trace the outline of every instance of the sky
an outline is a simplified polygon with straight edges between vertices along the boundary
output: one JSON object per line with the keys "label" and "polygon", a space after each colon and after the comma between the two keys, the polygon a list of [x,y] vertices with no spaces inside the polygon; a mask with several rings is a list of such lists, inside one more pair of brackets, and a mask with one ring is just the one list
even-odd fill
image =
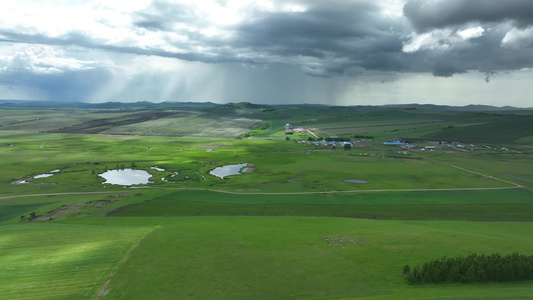
{"label": "sky", "polygon": [[533,107],[533,0],[215,0],[3,0],[0,15],[0,99],[71,101],[95,103],[113,101],[126,102],[149,101],[207,102],[222,103],[243,101],[266,104],[286,104],[373,105],[417,103],[462,106],[472,104],[500,106]]}

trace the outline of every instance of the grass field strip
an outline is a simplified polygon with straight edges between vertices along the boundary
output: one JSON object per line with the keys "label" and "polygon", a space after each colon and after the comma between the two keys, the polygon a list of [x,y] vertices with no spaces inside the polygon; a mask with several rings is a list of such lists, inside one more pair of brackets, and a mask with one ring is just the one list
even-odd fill
{"label": "grass field strip", "polygon": [[303,192],[235,192],[231,191],[214,189],[196,188],[164,188],[170,190],[195,190],[217,192],[229,194],[244,195],[295,195],[318,194],[331,194],[354,193],[379,192],[400,192],[435,191],[435,192],[442,191],[463,191],[498,190],[515,189],[519,189],[523,187],[518,185],[514,184],[516,186],[506,187],[463,188],[435,189],[378,189],[354,190],[332,191]]}
{"label": "grass field strip", "polygon": [[510,177],[517,180],[528,182],[528,183],[532,183],[533,185],[533,181],[528,180],[526,179],[511,175],[512,174],[504,174],[504,176]]}
{"label": "grass field strip", "polygon": [[91,225],[53,224],[36,223],[24,225],[8,225],[0,228],[2,242],[0,246],[0,282],[0,299],[89,299],[95,295],[102,282],[111,272],[127,251],[149,228],[134,226],[116,226],[106,227]]}
{"label": "grass field strip", "polygon": [[116,265],[103,284],[101,288],[98,292],[95,297],[95,299],[100,299],[108,294],[109,290],[108,291],[107,287],[110,281],[110,279],[116,272],[121,265],[125,263],[130,256],[132,251],[139,246],[139,245],[143,239],[157,229],[161,229],[161,226],[157,226],[140,237],[135,243],[126,253]]}

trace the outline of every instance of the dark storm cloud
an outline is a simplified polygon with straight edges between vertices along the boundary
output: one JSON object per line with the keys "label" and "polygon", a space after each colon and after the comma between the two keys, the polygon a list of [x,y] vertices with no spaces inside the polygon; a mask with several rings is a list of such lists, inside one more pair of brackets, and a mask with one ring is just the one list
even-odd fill
{"label": "dark storm cloud", "polygon": [[[132,26],[138,30],[146,30],[172,34],[177,33],[188,37],[188,42],[176,42],[169,38],[167,43],[185,51],[175,52],[161,49],[157,47],[145,48],[127,44],[119,45],[74,31],[58,36],[51,37],[40,33],[23,33],[11,30],[0,30],[0,35],[7,41],[25,43],[34,43],[63,46],[76,46],[93,49],[142,55],[151,55],[211,63],[234,62],[257,64],[283,63],[301,66],[304,71],[310,75],[325,76],[344,74],[351,74],[350,68],[361,67],[377,70],[394,70],[401,71],[406,65],[401,62],[403,29],[400,18],[383,17],[375,1],[317,1],[301,2],[308,9],[303,13],[278,11],[272,12],[254,11],[250,18],[241,23],[223,28],[232,32],[232,37],[228,39],[204,36],[193,30],[176,28],[178,24],[186,24],[193,28],[202,28],[204,20],[189,6],[183,4],[160,1],[153,2],[147,9],[132,14]],[[199,53],[192,46],[199,46],[209,49],[207,53]]]}
{"label": "dark storm cloud", "polygon": [[[242,60],[246,58],[247,63],[283,63],[302,66],[304,73],[315,76],[360,75],[363,70],[390,72],[429,72],[437,76],[447,77],[473,70],[484,72],[519,69],[533,66],[533,57],[529,48],[532,44],[522,43],[520,47],[502,47],[502,41],[511,27],[526,28],[533,18],[533,1],[518,1],[449,0],[445,1],[408,1],[404,7],[405,16],[416,32],[424,32],[451,27],[453,41],[446,39],[437,42],[446,47],[437,49],[433,47],[425,48],[409,53],[403,51],[404,45],[410,42],[411,30],[401,17],[384,16],[376,1],[306,1],[300,3],[307,8],[305,12],[276,11],[266,12],[256,12],[246,21],[228,28],[232,33],[231,39],[208,38],[183,31],[192,42],[202,44],[213,49],[218,55],[216,59],[199,55],[181,58],[210,62]],[[204,20],[195,19],[195,15],[187,6],[164,2],[156,2],[151,7],[148,14],[137,14],[143,21],[138,21],[137,26],[142,25],[149,30],[174,31],[174,25],[180,22],[198,24]],[[457,41],[459,29],[470,24],[481,24],[486,29],[480,37],[471,38],[467,41]]]}
{"label": "dark storm cloud", "polygon": [[484,23],[498,23],[507,21],[511,21],[515,26],[522,27],[526,27],[533,24],[533,1],[525,0],[457,0],[436,1],[412,0],[407,2],[404,8],[404,15],[408,18],[414,29],[418,32],[425,32],[433,29],[442,28],[450,26],[459,26],[473,22]]}
{"label": "dark storm cloud", "polygon": [[[415,52],[424,62],[419,64],[422,70],[429,68],[434,75],[447,77],[456,74],[476,70],[486,74],[487,83],[496,71],[509,70],[514,70],[533,67],[533,51],[531,42],[521,36],[516,44],[508,43],[518,31],[528,30],[533,24],[533,1],[521,0],[494,1],[478,0],[463,0],[429,1],[411,0],[406,3],[403,10],[405,16],[409,21],[415,32],[419,34],[430,34],[442,30],[450,32],[449,36],[440,38],[434,42],[433,47],[421,48]],[[483,33],[479,36],[464,40],[460,38],[460,29],[476,26],[483,29]]]}
{"label": "dark storm cloud", "polygon": [[390,64],[389,55],[400,54],[402,50],[402,27],[399,19],[387,18],[380,15],[379,7],[372,0],[371,1],[333,2],[318,3],[308,8],[305,13],[277,12],[266,13],[236,27],[236,37],[232,43],[240,48],[282,57],[302,57],[314,58],[321,61],[326,74],[342,74],[352,67],[357,66],[379,70],[395,69],[396,64]]}
{"label": "dark storm cloud", "polygon": [[518,70],[527,67],[533,67],[533,60],[532,49],[528,48],[510,48],[501,46],[501,42],[506,32],[496,28],[485,33],[484,35],[445,49],[423,49],[412,53],[416,59],[412,61],[416,66],[418,72],[430,72],[436,76],[449,77],[455,74],[466,73],[470,71],[479,71],[483,73],[494,73],[495,71],[514,70]]}
{"label": "dark storm cloud", "polygon": [[7,85],[25,86],[38,91],[41,96],[41,100],[58,101],[88,101],[95,91],[107,82],[112,76],[108,69],[101,68],[96,69],[68,71],[56,74],[45,74],[33,73],[22,71],[0,72],[0,83]]}
{"label": "dark storm cloud", "polygon": [[[0,39],[14,43],[29,43],[59,46],[74,46],[112,52],[164,57],[209,63],[235,62],[253,65],[282,64],[301,67],[304,73],[315,76],[359,76],[368,70],[383,72],[429,72],[436,76],[450,76],[471,71],[480,71],[487,74],[502,70],[514,70],[533,67],[533,38],[527,39],[527,31],[533,23],[533,1],[523,0],[452,0],[430,1],[412,0],[407,2],[403,8],[404,16],[384,14],[380,2],[373,0],[333,0],[327,1],[311,0],[298,2],[306,10],[299,12],[281,9],[267,10],[247,8],[244,20],[231,25],[217,25],[210,22],[202,11],[191,5],[159,0],[153,2],[145,9],[130,14],[131,23],[125,25],[131,30],[133,38],[116,41],[78,30],[52,36],[40,31],[14,28],[0,29]],[[160,44],[148,46],[135,40],[141,40],[145,34],[154,34],[161,38]],[[483,31],[477,36],[461,37],[461,30],[470,26],[481,26]],[[213,26],[227,34],[207,35],[200,32],[208,26]],[[420,34],[429,34],[429,42],[416,40]],[[279,8],[286,1],[279,1],[274,5]]]}

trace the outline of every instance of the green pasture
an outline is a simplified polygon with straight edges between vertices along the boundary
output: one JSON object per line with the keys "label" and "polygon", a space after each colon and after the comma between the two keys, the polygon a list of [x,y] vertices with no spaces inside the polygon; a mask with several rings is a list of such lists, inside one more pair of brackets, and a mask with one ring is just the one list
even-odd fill
{"label": "green pasture", "polygon": [[[446,285],[414,287],[406,285],[401,277],[401,268],[406,264],[415,265],[442,255],[452,256],[473,253],[529,253],[531,223],[511,222],[497,217],[495,205],[521,210],[531,202],[530,193],[519,190],[365,193],[322,195],[242,195],[193,190],[172,192],[155,191],[132,194],[72,195],[20,198],[23,203],[36,203],[53,200],[57,202],[36,210],[40,215],[63,203],[86,203],[91,201],[114,199],[118,201],[99,207],[85,207],[62,218],[36,223],[14,219],[1,227],[3,237],[15,238],[20,250],[15,255],[9,243],[4,260],[9,268],[20,268],[20,251],[30,256],[40,252],[42,259],[28,261],[35,270],[28,283],[27,277],[13,277],[6,289],[12,299],[30,299],[34,286],[49,286],[38,299],[91,298],[103,287],[105,280],[110,280],[103,293],[108,293],[103,299],[129,299],[185,297],[223,299],[308,299],[369,298],[384,299],[412,297],[423,299],[438,299],[460,295],[465,299],[475,299],[479,294],[488,299],[503,299],[507,296],[524,297],[531,292],[531,284]],[[440,212],[431,219],[446,218],[448,212],[441,210],[444,205],[467,209],[471,204],[493,211],[477,211],[478,216],[492,216],[496,222],[420,221],[391,221],[325,217],[336,209],[369,208],[391,212],[405,207],[404,212],[424,206],[433,206]],[[213,210],[224,207],[216,213],[223,217],[187,217],[179,207],[200,203]],[[254,216],[245,210],[255,206],[275,208],[291,217]],[[327,244],[322,236],[337,236],[358,241],[340,246]],[[139,246],[126,256],[127,250],[141,234],[159,226],[140,242]],[[45,280],[62,280],[66,277],[69,286],[55,285]],[[70,271],[84,269],[83,276]],[[244,217],[225,217],[229,215],[251,215]],[[301,215],[320,215],[318,219]],[[67,261],[59,260],[60,253]]]}
{"label": "green pasture", "polygon": [[467,126],[458,126],[430,135],[433,138],[461,140],[470,141],[489,141],[506,143],[513,142],[521,138],[531,136],[533,135],[533,118],[530,116],[524,116],[514,115],[510,116],[506,115],[498,116],[484,122],[477,123]]}
{"label": "green pasture", "polygon": [[[533,292],[532,282],[408,286],[401,276],[403,265],[414,266],[444,256],[464,256],[470,254],[514,253],[532,255],[533,177],[531,114],[436,111],[413,109],[324,108],[287,106],[271,107],[240,103],[203,109],[179,110],[161,114],[143,110],[48,110],[0,109],[0,299],[528,299]],[[364,134],[374,136],[373,142],[357,143],[350,151],[306,143],[309,134],[285,135],[285,123],[315,130],[319,136]],[[151,183],[133,188],[103,183],[99,173],[119,168],[137,168],[152,173]],[[436,141],[484,140],[466,149],[443,148],[432,151],[411,151],[383,145],[383,141],[409,137],[423,145]],[[106,119],[104,134],[77,134],[39,133]],[[246,162],[252,172],[221,178],[209,174],[215,167]],[[59,169],[51,178],[33,178]],[[349,183],[347,179],[363,180],[368,183]]]}
{"label": "green pasture", "polygon": [[[403,299],[407,298],[426,299],[446,299],[458,297],[462,299],[492,299],[527,298],[533,291],[533,285],[525,283],[508,285],[502,284],[466,285],[452,284],[417,287],[406,285],[400,273],[405,264],[419,264],[437,257],[465,255],[472,253],[510,253],[516,251],[530,254],[533,241],[529,238],[532,227],[531,223],[493,223],[418,221],[379,221],[338,218],[266,217],[186,217],[168,220],[149,218],[143,222],[165,223],[150,234],[132,251],[128,260],[120,266],[108,284],[109,294],[104,299],[188,298],[201,299]],[[353,242],[327,244],[325,237],[339,241],[344,238]],[[136,218],[119,218],[121,222],[136,222]]]}
{"label": "green pasture", "polygon": [[126,253],[140,237],[148,232],[151,228],[135,226],[108,226],[40,223],[39,224],[9,225],[0,226],[0,276],[2,283],[0,287],[0,298],[5,299],[89,299],[94,297],[120,261],[125,257]]}
{"label": "green pasture", "polygon": [[433,114],[419,113],[418,111],[404,110],[384,110],[378,111],[352,113],[342,116],[335,117],[310,119],[300,123],[294,123],[295,126],[303,126],[321,132],[325,132],[331,135],[354,134],[361,134],[387,132],[391,131],[396,132],[404,130],[410,130],[423,128],[431,126],[441,126],[455,124],[460,124],[465,121],[456,116],[445,113],[441,114]]}
{"label": "green pasture", "polygon": [[[383,157],[391,154],[392,149],[370,150],[356,146],[349,151],[290,141],[249,140],[204,138],[190,139],[179,139],[167,137],[114,136],[110,135],[38,134],[5,133],[0,135],[0,154],[4,163],[0,179],[5,196],[21,194],[85,191],[125,190],[122,186],[102,185],[103,178],[97,175],[109,170],[134,167],[148,171],[154,176],[148,187],[173,188],[206,188],[247,192],[261,191],[266,192],[316,192],[403,189],[437,189],[509,187],[513,185],[490,178],[492,176],[527,186],[528,183],[504,174],[521,174],[527,176],[529,167],[533,164],[529,156],[516,156],[510,155],[500,158],[485,154],[456,152],[452,153],[436,152],[431,156],[483,174],[470,173],[427,158],[419,160]],[[246,162],[252,166],[253,172],[220,179],[209,174],[215,167]],[[32,178],[37,175],[48,173],[53,170],[61,170],[49,178]],[[359,179],[369,182],[365,184],[356,184],[343,181],[349,179]],[[162,180],[178,173],[172,180]],[[152,167],[164,168],[164,171],[156,171]],[[489,164],[484,163],[495,160]]]}
{"label": "green pasture", "polygon": [[491,151],[490,153],[478,154],[467,152],[457,152],[449,153],[436,151],[434,152],[427,152],[420,155],[437,160],[440,162],[451,164],[506,180],[527,186],[532,187],[532,183],[527,181],[533,174],[533,161],[529,155],[519,154],[516,152],[497,152]]}
{"label": "green pasture", "polygon": [[4,203],[0,203],[0,223],[12,219],[16,219],[21,216],[25,216],[30,212],[37,210],[37,209],[50,203],[41,203],[19,204],[17,200],[17,204],[7,205]]}
{"label": "green pasture", "polygon": [[157,216],[173,217],[184,216],[308,216],[403,220],[452,220],[475,221],[533,221],[533,197],[531,192],[516,189],[512,190],[449,191],[390,192],[326,194],[233,194],[196,190],[184,190],[170,193],[145,201],[123,206],[111,212],[108,216],[152,217]]}
{"label": "green pasture", "polygon": [[123,206],[156,198],[168,193],[168,190],[152,190],[140,191],[136,190],[97,192],[78,192],[62,193],[43,195],[19,196],[8,198],[0,198],[0,224],[22,224],[31,223],[30,216],[32,212],[38,217],[38,221],[70,222],[82,219],[91,218],[100,219],[111,211]]}

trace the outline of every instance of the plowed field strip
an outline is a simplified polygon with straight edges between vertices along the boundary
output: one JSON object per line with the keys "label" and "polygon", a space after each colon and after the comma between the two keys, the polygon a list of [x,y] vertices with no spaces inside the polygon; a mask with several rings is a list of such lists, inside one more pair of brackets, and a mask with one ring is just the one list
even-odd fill
{"label": "plowed field strip", "polygon": [[102,119],[94,120],[85,122],[81,124],[68,127],[57,131],[57,132],[62,133],[79,133],[92,134],[99,133],[103,131],[107,130],[115,126],[119,126],[132,124],[154,120],[167,117],[176,113],[174,112],[144,112],[127,115],[119,118]]}

